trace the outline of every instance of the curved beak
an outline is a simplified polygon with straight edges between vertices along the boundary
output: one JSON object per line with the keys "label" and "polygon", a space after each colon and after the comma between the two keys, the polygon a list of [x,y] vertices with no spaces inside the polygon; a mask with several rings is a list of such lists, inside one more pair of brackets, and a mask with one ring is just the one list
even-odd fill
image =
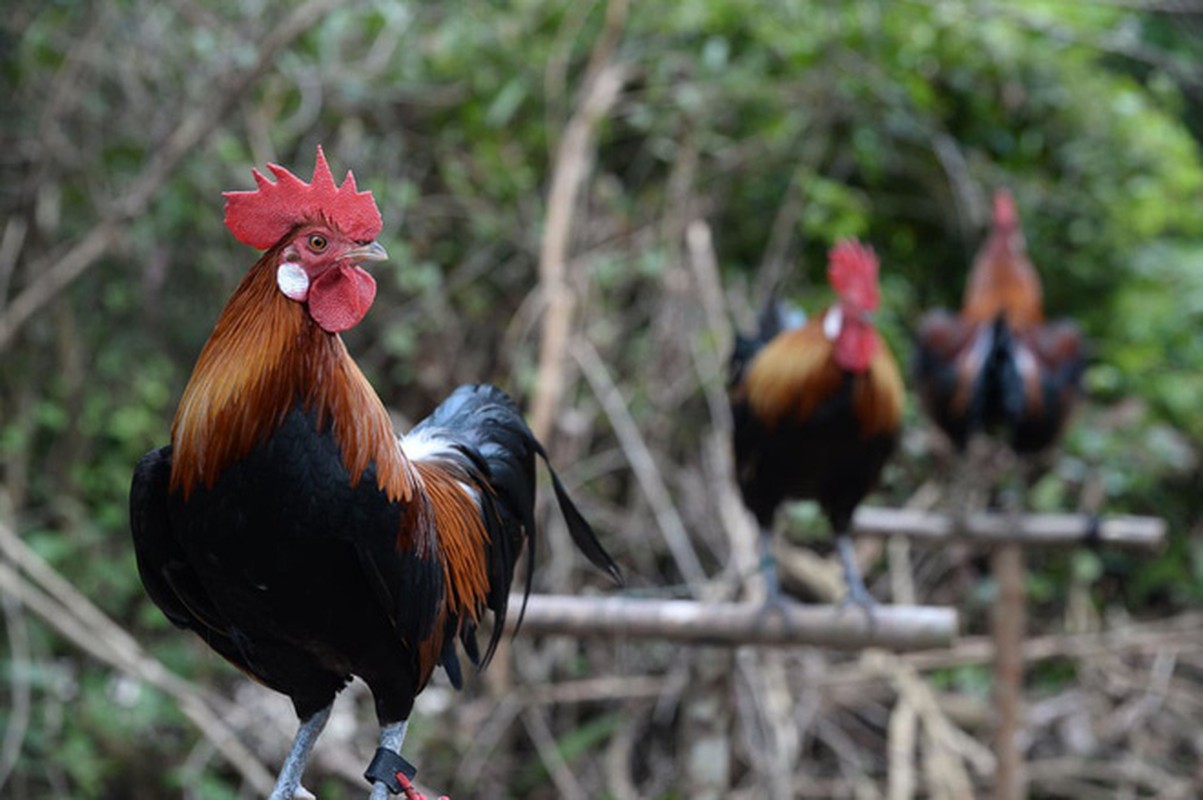
{"label": "curved beak", "polygon": [[389,258],[386,250],[377,242],[374,241],[368,244],[360,246],[347,251],[342,258],[357,264],[365,262],[374,262],[385,261]]}

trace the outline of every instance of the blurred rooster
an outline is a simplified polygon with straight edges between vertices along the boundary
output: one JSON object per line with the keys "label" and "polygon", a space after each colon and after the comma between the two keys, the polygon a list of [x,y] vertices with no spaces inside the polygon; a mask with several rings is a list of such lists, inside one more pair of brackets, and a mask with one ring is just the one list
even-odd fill
{"label": "blurred rooster", "polygon": [[[355,674],[370,686],[381,728],[380,746],[366,776],[373,784],[373,799],[400,792],[413,799],[412,768],[399,754],[415,698],[440,664],[457,688],[462,680],[456,641],[474,663],[487,664],[501,635],[515,563],[527,538],[533,559],[535,456],[547,458],[510,398],[492,385],[462,386],[405,438],[395,437],[385,407],[348,353],[339,335],[362,320],[376,295],[375,281],[360,265],[387,258],[376,239],[382,220],[370,192],[358,192],[352,174],[337,188],[320,147],[311,185],[271,164],[275,184],[255,170],[256,191],[227,193],[226,224],[239,241],[266,251],[235,290],[200,356],[174,419],[172,445],[150,452],[137,465],[131,491],[131,524],[139,572],[149,595],[175,625],[195,631],[214,650],[256,680],[290,697],[302,725],[271,797],[280,800],[303,796],[301,772],[337,694]],[[552,485],[573,539],[591,561],[619,581],[621,575],[552,472]],[[486,610],[493,612],[493,632],[481,658],[474,633]]]}
{"label": "blurred rooster", "polygon": [[873,605],[855,562],[849,532],[853,510],[876,485],[885,462],[897,444],[905,392],[897,364],[870,319],[879,304],[878,261],[872,250],[853,240],[839,243],[830,253],[828,277],[838,300],[819,317],[792,328],[784,311],[770,300],[755,338],[738,337],[732,359],[730,396],[734,420],[734,447],[737,478],[743,499],[759,523],[763,568],[769,603],[780,603],[780,590],[771,548],[773,521],[779,504],[790,499],[816,499],[835,532],[849,592],[848,598],[867,609]]}
{"label": "blurred rooster", "polygon": [[921,321],[914,368],[924,409],[959,449],[963,449],[975,432],[1001,432],[1015,452],[1023,455],[1041,452],[1056,440],[1077,398],[1085,360],[1083,337],[1071,321],[1044,321],[1041,282],[1027,255],[1025,241],[1012,195],[1000,189],[994,197],[992,229],[975,258],[966,287],[963,306],[959,316],[941,309],[927,313]]}

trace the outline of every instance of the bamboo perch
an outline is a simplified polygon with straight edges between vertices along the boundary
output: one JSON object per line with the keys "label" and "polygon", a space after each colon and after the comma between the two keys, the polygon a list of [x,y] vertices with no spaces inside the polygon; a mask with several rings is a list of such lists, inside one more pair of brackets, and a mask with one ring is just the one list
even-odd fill
{"label": "bamboo perch", "polygon": [[[958,621],[955,609],[938,607],[881,605],[874,608],[872,625],[863,609],[853,606],[803,605],[787,601],[779,611],[756,604],[706,603],[683,600],[641,599],[622,597],[530,595],[521,628],[524,635],[565,635],[579,637],[645,638],[701,644],[736,646],[753,644],[786,646],[811,645],[847,650],[877,647],[899,651],[949,646],[956,633]],[[507,628],[512,631],[520,615],[523,600],[512,597],[506,620]]]}
{"label": "bamboo perch", "polygon": [[[931,540],[955,540],[993,544],[1012,542],[1025,546],[1062,546],[1087,544],[1092,538],[1088,516],[1079,514],[1024,514],[1016,516],[1002,513],[974,512],[966,516],[960,529],[955,514],[901,509],[862,507],[854,514],[852,534],[862,536],[905,536],[918,541]],[[1100,544],[1137,549],[1156,549],[1164,542],[1166,531],[1165,520],[1153,517],[1115,516],[1101,519],[1095,537]]]}

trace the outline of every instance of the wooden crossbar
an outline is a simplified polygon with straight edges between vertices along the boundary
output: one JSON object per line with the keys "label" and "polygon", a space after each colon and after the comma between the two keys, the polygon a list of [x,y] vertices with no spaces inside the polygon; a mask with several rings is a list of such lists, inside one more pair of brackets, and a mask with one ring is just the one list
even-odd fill
{"label": "wooden crossbar", "polygon": [[952,539],[990,544],[1012,542],[1026,546],[1063,546],[1088,544],[1093,540],[1104,545],[1138,549],[1156,549],[1163,544],[1166,534],[1165,520],[1153,517],[1121,516],[1102,517],[1092,529],[1091,518],[1081,514],[1047,513],[1010,514],[993,512],[976,512],[966,515],[963,527],[958,526],[956,517],[950,513],[868,507],[861,507],[854,515],[852,533],[861,536],[904,536],[917,541],[930,541]]}
{"label": "wooden crossbar", "polygon": [[[812,645],[844,650],[856,650],[871,647],[902,651],[948,646],[957,633],[958,617],[955,609],[938,607],[881,605],[874,607],[872,623],[863,609],[855,606],[805,605],[787,601],[779,608],[767,609],[757,604],[596,596],[531,595],[521,627],[522,635],[566,635],[581,638],[649,639],[724,646],[763,645],[785,646]],[[506,624],[512,630],[521,609],[521,597],[512,598]]]}

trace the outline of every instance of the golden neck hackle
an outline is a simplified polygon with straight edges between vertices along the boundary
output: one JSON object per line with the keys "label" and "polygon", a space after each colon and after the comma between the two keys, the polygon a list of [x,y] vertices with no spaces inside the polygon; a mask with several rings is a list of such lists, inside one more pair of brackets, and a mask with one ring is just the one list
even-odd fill
{"label": "golden neck hackle", "polygon": [[223,470],[247,456],[256,445],[268,439],[298,402],[316,415],[319,430],[330,424],[354,486],[374,463],[379,487],[394,501],[409,501],[413,491],[413,475],[397,443],[384,405],[348,353],[340,337],[321,330],[302,305],[285,297],[276,286],[275,269],[279,255],[276,249],[268,251],[248,273],[228,303],[202,351],[179,406],[172,430],[173,458],[171,489],[188,497],[198,486],[211,487]]}

